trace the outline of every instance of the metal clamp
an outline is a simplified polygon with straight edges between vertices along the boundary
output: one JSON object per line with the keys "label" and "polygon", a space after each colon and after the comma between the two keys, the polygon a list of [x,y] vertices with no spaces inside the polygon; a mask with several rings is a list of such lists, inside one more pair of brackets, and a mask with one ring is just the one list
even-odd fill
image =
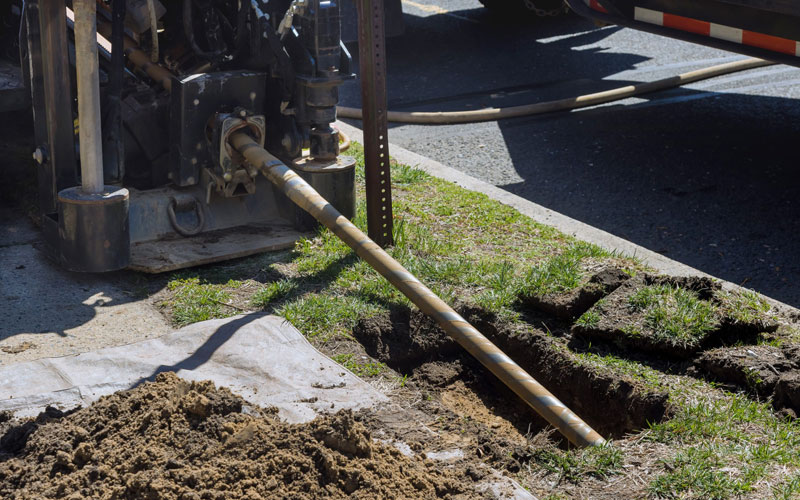
{"label": "metal clamp", "polygon": [[[261,115],[255,115],[242,108],[236,108],[233,113],[217,113],[211,123],[210,135],[212,146],[212,152],[217,154],[215,167],[225,182],[231,182],[234,172],[243,162],[241,155],[230,146],[229,141],[230,135],[238,130],[245,129],[249,130],[257,143],[263,147],[265,138],[265,117]],[[249,172],[254,178],[258,172]]]}
{"label": "metal clamp", "polygon": [[[200,202],[194,197],[187,195],[178,195],[170,198],[170,202],[167,208],[168,216],[171,224],[177,233],[186,237],[194,236],[202,232],[205,225],[205,220],[203,211]],[[183,211],[193,209],[197,218],[197,223],[195,227],[189,229],[185,228],[178,223],[176,216],[176,209]]]}

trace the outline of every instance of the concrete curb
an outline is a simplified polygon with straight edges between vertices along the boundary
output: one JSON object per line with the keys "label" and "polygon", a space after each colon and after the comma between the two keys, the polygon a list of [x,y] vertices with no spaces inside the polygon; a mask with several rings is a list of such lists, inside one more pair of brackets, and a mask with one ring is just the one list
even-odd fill
{"label": "concrete curb", "polygon": [[[452,182],[464,188],[482,193],[499,202],[517,209],[521,213],[538,222],[555,228],[578,239],[592,243],[604,249],[640,259],[644,263],[662,273],[680,276],[712,276],[690,266],[671,259],[626,240],[554,211],[506,191],[493,185],[394,144],[389,144],[390,156],[404,164],[416,167],[438,178]],[[363,130],[338,120],[335,126],[354,141],[363,142]],[[798,312],[797,308],[765,296],[772,305],[784,312]],[[720,280],[726,289],[744,289],[738,285],[724,280]]]}

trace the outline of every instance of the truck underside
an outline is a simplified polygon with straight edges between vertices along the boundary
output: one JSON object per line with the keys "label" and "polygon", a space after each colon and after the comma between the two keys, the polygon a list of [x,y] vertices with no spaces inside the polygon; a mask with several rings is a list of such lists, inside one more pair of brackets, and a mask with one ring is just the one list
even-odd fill
{"label": "truck underside", "polygon": [[566,0],[571,8],[581,15],[608,24],[616,24],[636,29],[791,65],[800,66],[800,2],[785,0]]}

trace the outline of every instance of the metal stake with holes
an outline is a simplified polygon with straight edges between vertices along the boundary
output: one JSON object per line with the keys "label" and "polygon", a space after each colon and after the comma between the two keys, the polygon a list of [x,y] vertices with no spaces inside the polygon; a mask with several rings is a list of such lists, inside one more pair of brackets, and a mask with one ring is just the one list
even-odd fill
{"label": "metal stake with holes", "polygon": [[368,230],[369,237],[383,248],[393,243],[393,224],[388,142],[385,51],[384,8],[384,0],[359,0],[357,4],[358,10],[359,54],[359,69],[361,82],[363,117],[366,197]]}

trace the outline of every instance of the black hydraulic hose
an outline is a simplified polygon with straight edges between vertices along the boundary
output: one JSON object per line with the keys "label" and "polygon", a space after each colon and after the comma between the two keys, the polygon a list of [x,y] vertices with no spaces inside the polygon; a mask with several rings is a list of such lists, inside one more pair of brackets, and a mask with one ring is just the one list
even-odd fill
{"label": "black hydraulic hose", "polygon": [[209,59],[213,62],[216,62],[224,53],[220,51],[214,51],[208,52],[201,49],[195,40],[192,13],[192,0],[184,0],[183,5],[183,22],[184,34],[192,49],[197,56]]}

